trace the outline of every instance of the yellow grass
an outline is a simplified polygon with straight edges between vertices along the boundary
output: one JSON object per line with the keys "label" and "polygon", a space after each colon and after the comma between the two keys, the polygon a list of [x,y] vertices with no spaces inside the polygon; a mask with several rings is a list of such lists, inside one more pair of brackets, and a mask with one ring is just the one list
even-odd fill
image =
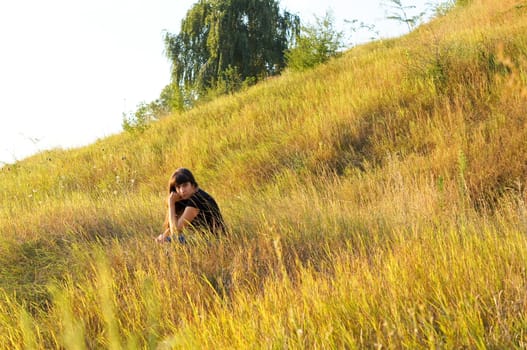
{"label": "yellow grass", "polygon": [[[527,344],[527,184],[527,2],[481,0],[457,9],[402,38],[371,43],[349,50],[342,57],[307,73],[286,73],[239,94],[222,97],[186,113],[173,115],[156,123],[142,134],[121,134],[79,149],[46,151],[0,170],[0,349],[57,348],[203,349],[464,348],[525,348]],[[218,200],[229,226],[229,234],[216,241],[197,241],[188,246],[153,244],[164,218],[165,186],[172,171],[179,166],[191,167],[200,185]]]}

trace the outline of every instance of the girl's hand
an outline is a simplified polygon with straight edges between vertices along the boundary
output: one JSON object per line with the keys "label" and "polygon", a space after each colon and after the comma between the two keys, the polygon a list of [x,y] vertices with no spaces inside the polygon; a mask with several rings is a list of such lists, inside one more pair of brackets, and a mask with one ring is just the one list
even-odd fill
{"label": "girl's hand", "polygon": [[168,197],[168,202],[169,206],[174,204],[180,200],[181,200],[181,196],[176,192],[171,192],[169,196]]}
{"label": "girl's hand", "polygon": [[164,233],[162,233],[154,239],[157,243],[162,243],[169,242],[171,241],[170,236],[170,229],[166,229]]}

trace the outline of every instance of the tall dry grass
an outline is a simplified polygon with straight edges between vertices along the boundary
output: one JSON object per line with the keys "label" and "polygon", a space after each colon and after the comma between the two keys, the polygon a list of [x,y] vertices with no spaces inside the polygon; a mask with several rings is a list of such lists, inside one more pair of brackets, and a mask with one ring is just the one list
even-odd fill
{"label": "tall dry grass", "polygon": [[[0,169],[0,348],[162,348],[525,348],[527,195],[525,187],[527,160],[526,110],[526,4],[521,1],[474,1],[470,6],[458,8],[403,38],[372,43],[351,49],[344,56],[310,72],[273,78],[243,93],[225,97],[155,124],[142,134],[121,134],[79,149],[48,151]],[[229,234],[216,241],[197,240],[189,246],[157,245],[153,242],[163,220],[165,185],[172,171],[180,165],[192,168],[201,186],[217,199],[229,224]]]}

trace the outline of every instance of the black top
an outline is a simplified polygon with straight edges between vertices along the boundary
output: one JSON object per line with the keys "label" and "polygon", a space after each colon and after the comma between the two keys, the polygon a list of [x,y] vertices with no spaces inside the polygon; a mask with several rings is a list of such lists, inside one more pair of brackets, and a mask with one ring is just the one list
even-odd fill
{"label": "black top", "polygon": [[218,205],[212,196],[206,192],[198,188],[198,189],[189,199],[176,202],[176,212],[179,216],[187,206],[198,209],[199,211],[198,215],[191,221],[191,227],[197,230],[207,230],[216,235],[225,232],[225,226],[223,218]]}

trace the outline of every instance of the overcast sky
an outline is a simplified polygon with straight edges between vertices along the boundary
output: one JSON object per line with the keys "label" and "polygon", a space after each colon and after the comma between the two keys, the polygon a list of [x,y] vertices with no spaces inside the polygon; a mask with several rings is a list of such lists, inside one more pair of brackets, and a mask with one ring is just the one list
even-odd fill
{"label": "overcast sky", "polygon": [[[19,0],[13,1],[1,0],[0,8],[0,163],[18,160],[39,151],[56,147],[67,148],[85,145],[98,139],[121,131],[122,114],[134,111],[138,104],[156,99],[164,86],[169,83],[170,65],[163,53],[163,31],[178,33],[181,20],[196,0]],[[280,0],[281,8],[300,15],[303,21],[313,23],[315,15],[322,18],[327,11],[333,12],[336,25],[346,30],[345,20],[357,20],[374,25],[382,38],[402,35],[406,30],[404,25],[386,19],[389,1],[379,0]],[[403,4],[417,6],[416,12],[431,8],[430,1],[406,0]],[[374,33],[365,31],[351,38],[354,44],[365,41]]]}

